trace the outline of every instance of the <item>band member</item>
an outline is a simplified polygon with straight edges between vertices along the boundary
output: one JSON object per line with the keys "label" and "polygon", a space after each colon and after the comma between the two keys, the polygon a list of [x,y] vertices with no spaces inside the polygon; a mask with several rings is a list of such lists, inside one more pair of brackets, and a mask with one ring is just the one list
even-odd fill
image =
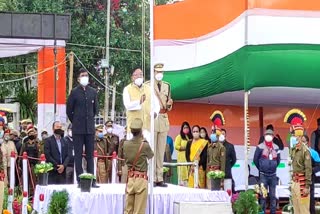
{"label": "band member", "polygon": [[108,169],[108,159],[105,157],[101,157],[104,156],[108,156],[108,147],[109,145],[104,137],[103,132],[103,125],[100,125],[96,127],[95,147],[95,149],[99,157],[98,156],[97,167],[97,182],[100,183],[107,183],[108,181],[108,174],[109,176]]}
{"label": "band member", "polygon": [[290,128],[291,136],[290,140],[291,148],[290,155],[292,163],[292,172],[293,170],[292,179],[292,184],[291,189],[292,201],[295,214],[304,214],[309,213],[310,207],[310,190],[312,170],[312,166],[310,154],[306,145],[302,142],[302,138],[304,133],[304,129],[303,124],[306,120],[306,116],[301,110],[297,109],[292,109],[285,115],[284,122],[288,123],[292,126]]}

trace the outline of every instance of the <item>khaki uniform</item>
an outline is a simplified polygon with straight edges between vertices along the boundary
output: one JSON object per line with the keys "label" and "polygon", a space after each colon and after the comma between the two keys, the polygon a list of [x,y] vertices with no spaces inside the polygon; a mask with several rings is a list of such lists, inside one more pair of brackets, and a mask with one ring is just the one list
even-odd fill
{"label": "khaki uniform", "polygon": [[[224,172],[225,172],[226,156],[225,157],[226,151],[226,150],[222,143],[218,142],[217,142],[213,144],[211,142],[208,146],[207,153],[207,172],[216,170],[220,170]],[[211,187],[211,183],[210,179],[207,179],[207,188],[210,189]]]}
{"label": "khaki uniform", "polygon": [[5,175],[5,179],[4,181],[6,185],[10,182],[10,172],[11,158],[11,153],[12,151],[16,153],[17,153],[17,151],[15,145],[13,141],[4,141],[1,147],[1,149],[3,156],[3,161],[4,169],[7,169],[5,170],[4,171]]}
{"label": "khaki uniform", "polygon": [[[98,157],[97,164],[97,182],[100,183],[108,183],[108,158]],[[107,156],[108,156],[108,145],[105,139],[100,139],[96,137],[95,142],[95,150],[96,150],[98,155]]]}
{"label": "khaki uniform", "polygon": [[[119,137],[117,135],[111,134],[105,134],[104,137],[106,139],[108,146],[108,154],[111,156],[113,153],[114,152],[118,153],[119,141]],[[111,182],[112,172],[112,159],[108,159],[108,172],[109,182]]]}
{"label": "khaki uniform", "polygon": [[[127,179],[127,173],[128,169],[126,165],[125,166],[125,161],[119,160],[118,159],[118,163],[117,165],[118,169],[118,173],[120,174],[121,178],[121,183],[126,183]],[[119,144],[118,153],[118,157],[122,159],[124,159],[123,148],[124,143],[126,138],[126,137],[125,135],[124,139],[121,140]],[[121,173],[119,173],[120,171]]]}
{"label": "khaki uniform", "polygon": [[43,140],[39,142],[39,156],[42,154],[44,154],[44,147],[45,141]]}
{"label": "khaki uniform", "polygon": [[[155,159],[155,173],[154,177],[156,182],[163,182],[163,164],[164,156],[166,145],[167,136],[170,126],[168,117],[167,112],[171,111],[172,105],[168,106],[167,103],[171,98],[170,84],[166,82],[162,81],[155,81],[154,89],[156,97],[159,101],[160,105],[160,112],[158,116],[155,120],[154,130],[155,130],[154,136],[155,154],[156,154]],[[145,84],[150,85],[150,80]]]}
{"label": "khaki uniform", "polygon": [[[144,94],[146,95],[146,99],[145,100],[142,104],[142,106],[141,110],[127,110],[126,114],[127,118],[127,127],[129,127],[132,122],[135,118],[140,118],[143,122],[143,129],[150,131],[150,127],[151,115],[150,116],[151,108],[151,90],[149,85],[144,84],[143,83],[141,87],[136,86],[134,83],[132,83],[126,86],[126,88],[130,97],[130,101],[140,101],[142,95]],[[131,135],[130,128],[128,128],[127,135]]]}
{"label": "khaki uniform", "polygon": [[291,188],[292,200],[295,214],[304,214],[309,213],[310,199],[310,194],[306,195],[308,196],[303,195],[303,190],[306,189],[310,190],[311,179],[312,171],[312,166],[311,157],[309,152],[307,146],[300,142],[293,148],[291,153],[293,173],[293,180]]}
{"label": "khaki uniform", "polygon": [[[148,182],[147,178],[148,160],[152,158],[154,154],[148,142],[141,137],[133,137],[133,139],[129,141],[125,141],[123,147],[123,151],[126,164],[129,170],[128,173],[128,179],[127,183],[126,190],[125,214],[145,214],[146,207],[147,203],[148,193]],[[140,153],[138,152],[141,145],[143,142]],[[142,128],[142,120],[138,120],[141,121],[141,126]],[[137,123],[137,128],[140,127]],[[132,122],[135,123],[136,119]],[[135,126],[131,126],[132,129]],[[135,167],[133,165],[135,161]]]}

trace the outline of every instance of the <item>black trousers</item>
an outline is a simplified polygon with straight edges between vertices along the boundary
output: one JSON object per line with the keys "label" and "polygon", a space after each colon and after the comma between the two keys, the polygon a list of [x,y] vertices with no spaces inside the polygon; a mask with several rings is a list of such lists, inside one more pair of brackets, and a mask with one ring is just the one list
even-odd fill
{"label": "black trousers", "polygon": [[74,156],[76,172],[77,180],[79,183],[79,175],[83,173],[82,163],[83,145],[85,148],[85,158],[87,162],[87,172],[93,174],[94,174],[94,162],[93,158],[94,146],[94,134],[80,134],[82,135],[77,134],[73,134],[74,151],[75,155]]}
{"label": "black trousers", "polygon": [[312,173],[312,177],[311,182],[312,180],[310,187],[310,214],[314,214],[316,213],[315,208],[315,204],[314,191],[314,187],[315,177],[317,177],[313,174]]}
{"label": "black trousers", "polygon": [[66,170],[64,170],[64,172],[60,174],[56,171],[52,171],[49,173],[48,180],[48,184],[66,184]]}

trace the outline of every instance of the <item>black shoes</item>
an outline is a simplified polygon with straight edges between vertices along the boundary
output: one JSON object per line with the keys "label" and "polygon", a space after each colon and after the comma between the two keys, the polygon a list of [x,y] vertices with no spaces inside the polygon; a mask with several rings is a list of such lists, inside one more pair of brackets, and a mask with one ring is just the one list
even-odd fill
{"label": "black shoes", "polygon": [[101,187],[96,184],[96,180],[93,180],[92,184],[92,188],[98,188]]}
{"label": "black shoes", "polygon": [[154,182],[154,187],[168,187],[168,185],[162,181],[160,182]]}

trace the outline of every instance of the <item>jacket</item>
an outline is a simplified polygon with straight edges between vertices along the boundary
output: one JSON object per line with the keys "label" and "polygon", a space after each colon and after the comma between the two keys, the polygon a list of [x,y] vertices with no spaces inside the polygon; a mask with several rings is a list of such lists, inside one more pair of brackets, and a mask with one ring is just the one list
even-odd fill
{"label": "jacket", "polygon": [[260,173],[268,175],[275,175],[276,173],[277,166],[278,166],[280,162],[280,158],[279,147],[274,143],[272,143],[273,149],[269,149],[264,142],[259,144],[256,148],[254,156],[254,163],[259,171]]}
{"label": "jacket", "polygon": [[97,94],[96,90],[89,86],[88,85],[85,89],[79,85],[72,90],[68,98],[67,103],[67,115],[72,124],[72,134],[95,134],[95,116],[98,112],[98,103]]}
{"label": "jacket", "polygon": [[237,161],[236,154],[235,150],[234,145],[226,141],[224,141],[223,144],[226,150],[226,154],[225,156],[226,160],[225,169],[225,178],[232,178],[232,168],[236,162]]}
{"label": "jacket", "polygon": [[56,139],[54,135],[51,136],[45,139],[45,155],[47,162],[49,162],[53,164],[54,170],[55,172],[57,169],[57,165],[64,165],[65,170],[69,162],[68,150],[68,146],[63,138],[60,139],[61,145],[61,153],[62,163],[60,159],[60,154],[58,146]]}

